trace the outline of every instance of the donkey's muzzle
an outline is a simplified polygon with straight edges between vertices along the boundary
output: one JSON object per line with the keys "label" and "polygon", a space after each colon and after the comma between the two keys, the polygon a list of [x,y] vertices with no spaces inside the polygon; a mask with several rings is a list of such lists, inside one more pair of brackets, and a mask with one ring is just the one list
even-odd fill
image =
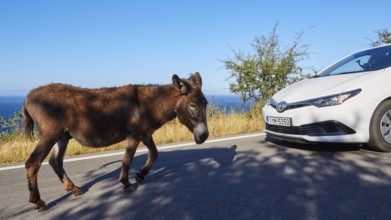
{"label": "donkey's muzzle", "polygon": [[205,142],[209,135],[208,128],[204,123],[201,123],[197,125],[194,130],[194,137],[195,141],[197,144],[201,144]]}

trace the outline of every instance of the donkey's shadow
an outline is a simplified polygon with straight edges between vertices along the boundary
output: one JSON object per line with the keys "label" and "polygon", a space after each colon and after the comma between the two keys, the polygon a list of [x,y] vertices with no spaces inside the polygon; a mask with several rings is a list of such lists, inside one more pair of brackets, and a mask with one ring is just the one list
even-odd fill
{"label": "donkey's shadow", "polygon": [[[172,173],[173,172],[181,172],[180,168],[190,163],[201,161],[205,159],[211,159],[218,163],[220,168],[227,167],[231,165],[236,154],[237,145],[233,145],[227,148],[219,147],[200,149],[181,150],[177,151],[163,152],[159,152],[159,156],[151,170],[142,183],[143,184],[156,180]],[[90,181],[81,186],[80,187],[84,194],[89,192],[92,187],[97,184],[106,180],[109,180],[119,187],[124,187],[119,181],[111,181],[119,178],[121,171],[121,166],[122,160],[115,160],[101,166],[99,170],[113,164],[119,164],[118,168],[110,172],[97,176]],[[134,179],[136,171],[135,169],[141,168],[147,159],[147,154],[143,154],[134,157],[131,169],[129,173],[129,179],[132,183],[133,188],[137,191],[139,184]],[[70,192],[48,203],[47,205],[49,209],[64,201],[73,195]],[[95,171],[91,171],[88,173],[92,173]]]}

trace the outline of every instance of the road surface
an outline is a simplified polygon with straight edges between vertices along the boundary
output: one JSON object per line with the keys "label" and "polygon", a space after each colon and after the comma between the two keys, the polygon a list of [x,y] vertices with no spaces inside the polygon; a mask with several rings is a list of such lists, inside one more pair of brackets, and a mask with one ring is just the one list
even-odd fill
{"label": "road surface", "polygon": [[[355,219],[391,219],[391,154],[360,150],[357,146],[331,145],[301,145],[267,141],[264,134],[248,134],[216,139],[211,139],[203,145],[196,145],[192,143],[185,143],[158,146],[160,154],[153,168],[143,184],[136,186],[137,190],[132,193],[124,192],[118,180],[123,152],[114,151],[109,154],[96,154],[80,157],[70,157],[64,165],[65,169],[73,181],[85,191],[84,195],[76,198],[64,191],[61,183],[48,165],[43,165],[39,174],[39,186],[42,198],[50,209],[43,213],[36,213],[33,205],[27,202],[28,195],[27,184],[23,164],[8,166],[0,166],[0,219],[143,219],[190,219]],[[132,184],[137,169],[142,167],[146,159],[146,149],[139,148],[130,173]]]}

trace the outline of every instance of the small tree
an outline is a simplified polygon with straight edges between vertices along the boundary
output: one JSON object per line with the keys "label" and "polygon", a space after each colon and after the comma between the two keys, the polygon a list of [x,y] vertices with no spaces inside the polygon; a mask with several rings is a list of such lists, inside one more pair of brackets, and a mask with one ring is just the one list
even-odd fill
{"label": "small tree", "polygon": [[385,29],[380,29],[374,32],[377,34],[378,39],[375,41],[370,40],[371,42],[371,46],[375,47],[384,44],[391,43],[391,32],[389,32],[387,28],[383,28]]}
{"label": "small tree", "polygon": [[266,100],[272,96],[276,92],[290,84],[309,76],[302,73],[303,69],[299,64],[299,62],[309,57],[308,45],[303,45],[301,41],[304,32],[298,33],[291,45],[284,47],[281,43],[277,31],[277,22],[269,36],[264,36],[256,37],[251,45],[253,50],[250,54],[245,54],[241,51],[232,50],[234,57],[222,61],[225,65],[226,69],[230,70],[230,76],[228,77],[231,93],[240,94],[243,102],[250,100],[255,101],[259,106],[263,106]]}

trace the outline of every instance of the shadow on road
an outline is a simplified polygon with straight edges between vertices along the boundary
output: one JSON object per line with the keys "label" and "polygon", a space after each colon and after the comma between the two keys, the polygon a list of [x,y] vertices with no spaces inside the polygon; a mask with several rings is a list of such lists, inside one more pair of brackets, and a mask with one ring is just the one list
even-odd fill
{"label": "shadow on road", "polygon": [[335,153],[340,152],[359,151],[361,147],[361,145],[354,144],[332,143],[313,143],[304,144],[282,141],[266,137],[265,140],[260,142],[261,143],[265,143],[269,142],[279,146],[281,147],[298,149],[301,150],[323,152],[333,152]]}
{"label": "shadow on road", "polygon": [[[241,148],[240,143],[233,143],[229,146],[218,146],[207,148],[161,152],[153,168],[143,184],[139,185],[136,192],[128,193],[122,191],[122,185],[118,183],[121,161],[113,161],[93,171],[86,171],[85,182],[81,187],[86,193],[81,197],[69,200],[66,195],[48,203],[51,208],[65,205],[70,208],[56,216],[50,217],[94,219],[110,218],[127,219],[387,219],[391,219],[389,196],[391,192],[391,161],[388,154],[360,151],[355,147],[340,148],[340,146],[325,149],[320,146],[296,145],[276,144],[260,140],[251,148]],[[146,155],[136,156],[132,168],[140,168],[145,163]],[[112,172],[104,173],[98,171],[106,166],[117,166]],[[90,196],[90,192],[102,189],[98,195]],[[134,177],[136,171],[132,169],[130,176]],[[45,217],[50,210],[40,216]]]}

